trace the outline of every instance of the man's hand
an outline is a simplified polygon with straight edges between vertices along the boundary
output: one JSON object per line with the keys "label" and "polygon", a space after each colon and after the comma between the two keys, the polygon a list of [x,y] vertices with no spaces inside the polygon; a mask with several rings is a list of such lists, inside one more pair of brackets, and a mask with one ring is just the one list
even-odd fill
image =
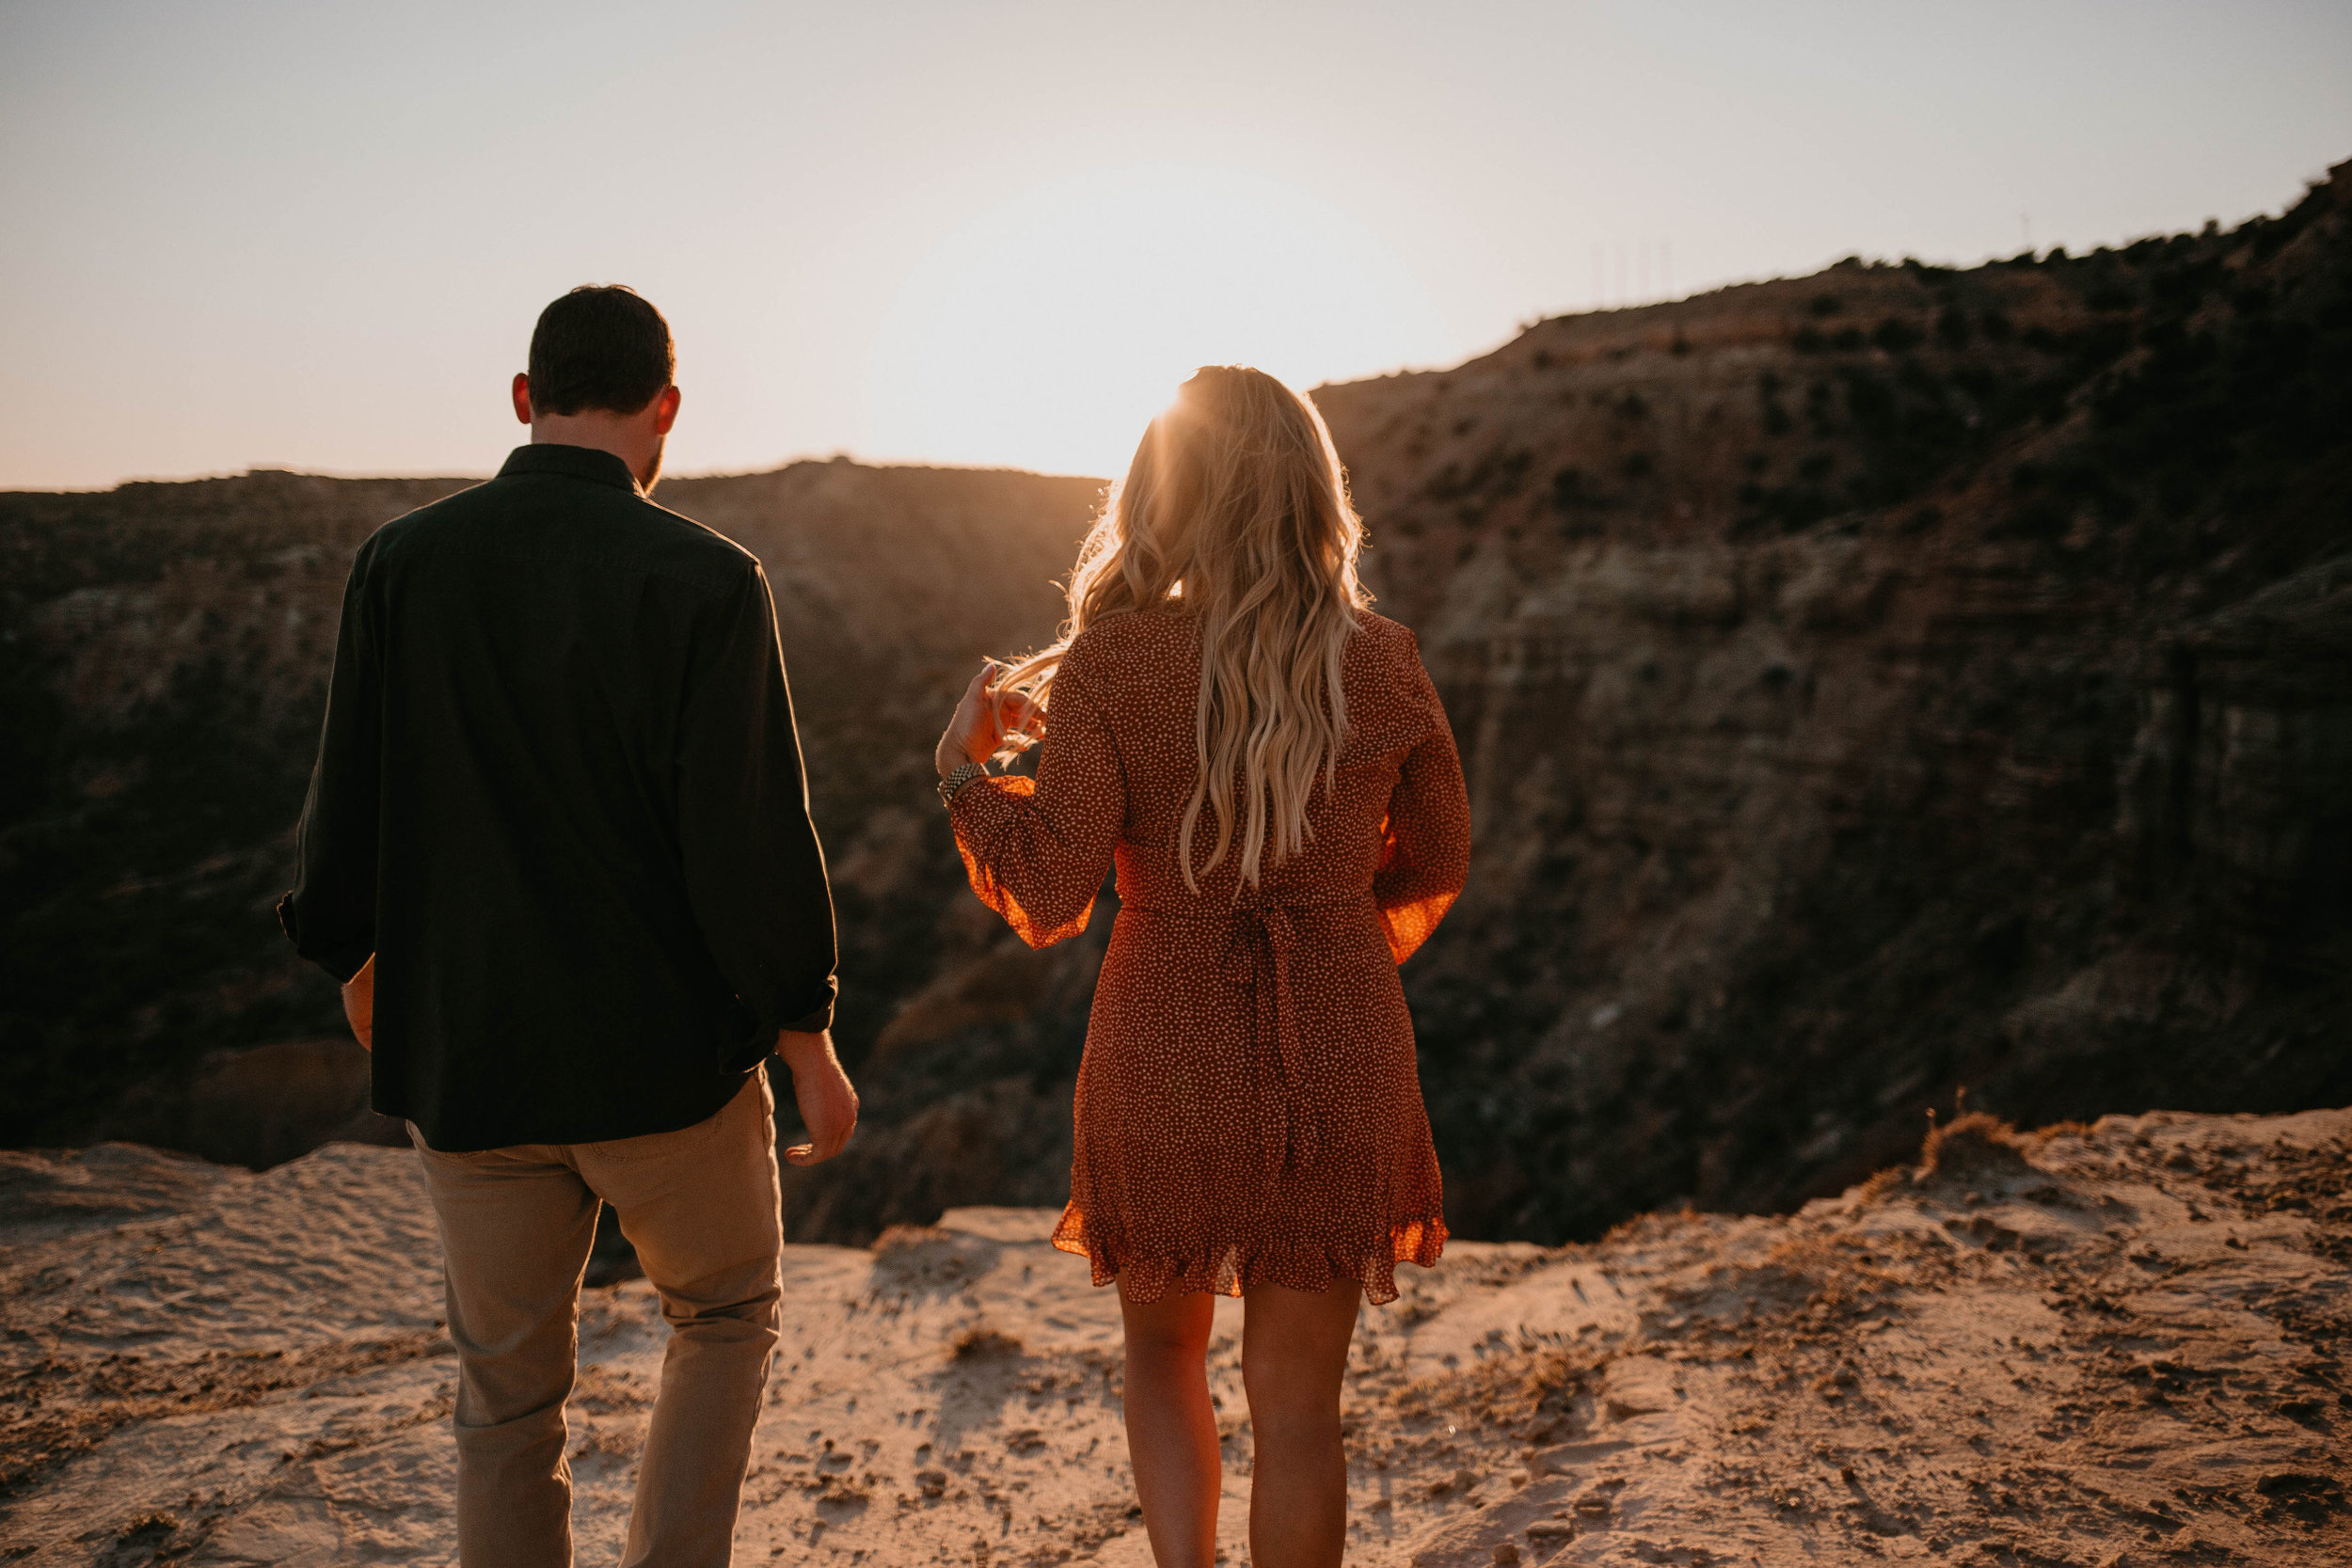
{"label": "man's hand", "polygon": [[810,1034],[782,1031],[776,1049],[791,1070],[798,1113],[813,1142],[787,1148],[782,1158],[797,1166],[812,1165],[838,1153],[849,1141],[857,1120],[859,1097],[835,1056],[829,1032]]}
{"label": "man's hand", "polygon": [[363,1048],[372,1052],[373,1031],[373,993],[374,956],[371,956],[359,971],[341,988],[342,1005],[347,1022],[357,1040]]}

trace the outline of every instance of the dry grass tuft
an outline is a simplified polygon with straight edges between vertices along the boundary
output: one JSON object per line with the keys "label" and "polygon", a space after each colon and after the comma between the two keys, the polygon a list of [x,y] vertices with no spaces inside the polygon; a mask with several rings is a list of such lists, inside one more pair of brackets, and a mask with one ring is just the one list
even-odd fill
{"label": "dry grass tuft", "polygon": [[1020,1339],[993,1328],[980,1327],[966,1330],[956,1338],[952,1346],[953,1356],[960,1361],[1015,1358],[1025,1354],[1025,1347]]}
{"label": "dry grass tuft", "polygon": [[1856,1206],[1869,1206],[1893,1195],[1941,1180],[1966,1184],[1988,1179],[2003,1180],[2026,1174],[2031,1168],[2026,1151],[2041,1147],[2050,1139],[2053,1129],[2023,1133],[2006,1121],[1981,1112],[1966,1114],[1947,1124],[1933,1126],[1924,1143],[1918,1166],[1894,1166],[1876,1172],[1855,1190]]}
{"label": "dry grass tuft", "polygon": [[2006,1177],[2025,1174],[2030,1167],[2026,1156],[2026,1142],[2010,1123],[1984,1113],[1972,1113],[1931,1131],[1923,1147],[1919,1177],[1965,1181],[1987,1176]]}

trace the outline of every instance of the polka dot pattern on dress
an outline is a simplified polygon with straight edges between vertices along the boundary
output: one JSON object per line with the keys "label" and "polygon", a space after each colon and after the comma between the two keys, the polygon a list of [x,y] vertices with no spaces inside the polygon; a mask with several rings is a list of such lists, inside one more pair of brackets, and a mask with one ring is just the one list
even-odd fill
{"label": "polka dot pattern on dress", "polygon": [[1120,906],[1102,967],[1076,1089],[1072,1195],[1053,1242],[1089,1259],[1097,1285],[1121,1278],[1136,1300],[1269,1283],[1312,1291],[1353,1278],[1375,1304],[1396,1299],[1395,1263],[1434,1264],[1446,1238],[1439,1175],[1417,1078],[1413,1033],[1396,967],[1429,936],[1462,888],[1470,848],[1470,810],[1451,729],[1408,629],[1368,612],[1343,662],[1350,730],[1333,786],[1313,795],[1306,849],[1242,886],[1232,851],[1213,873],[1198,873],[1215,832],[1206,816],[1195,850],[1197,894],[1184,886],[1174,845],[1193,783],[1200,650],[1197,625],[1179,611],[1107,616],[1073,641],[1055,679],[1038,777],[978,780],[957,792],[949,812],[973,890],[1031,945],[1041,947],[1082,932],[1106,871],[1116,865]]}

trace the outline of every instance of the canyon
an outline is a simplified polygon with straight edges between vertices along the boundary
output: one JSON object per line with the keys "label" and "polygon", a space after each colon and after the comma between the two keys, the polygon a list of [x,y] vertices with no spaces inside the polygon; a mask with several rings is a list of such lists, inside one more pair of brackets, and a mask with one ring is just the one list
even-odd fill
{"label": "canyon", "polygon": [[[1990,1110],[2025,1126],[2153,1111],[2284,1113],[2352,1101],[2352,164],[2280,214],[2209,231],[1963,268],[1860,261],[1669,303],[1545,321],[1461,367],[1317,388],[1370,531],[1365,570],[1381,610],[1413,626],[1452,716],[1473,795],[1477,847],[1465,898],[1405,975],[1456,1231],[1548,1246],[1590,1241],[1643,1212],[1788,1212],[1849,1187],[1916,1147],[1930,1111]],[[294,961],[275,928],[350,552],[373,527],[465,482],[257,474],[0,500],[0,1145],[141,1142],[265,1168],[336,1138],[387,1141],[326,981]],[[1057,593],[1103,483],[996,471],[870,467],[841,460],[663,483],[659,499],[759,553],[772,580],[843,928],[841,1047],[866,1095],[866,1122],[844,1157],[787,1179],[793,1238],[856,1246],[966,1207],[1048,1208],[1066,1192],[1069,1100],[1109,901],[1083,938],[1032,954],[969,898],[930,786],[929,747],[971,666],[1051,635]]]}

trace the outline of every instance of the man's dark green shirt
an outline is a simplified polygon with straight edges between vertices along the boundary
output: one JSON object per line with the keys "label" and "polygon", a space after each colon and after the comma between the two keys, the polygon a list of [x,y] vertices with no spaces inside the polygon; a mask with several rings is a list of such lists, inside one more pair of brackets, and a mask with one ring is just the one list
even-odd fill
{"label": "man's dark green shirt", "polygon": [[835,928],[766,578],[755,558],[720,534],[645,499],[622,459],[600,451],[539,443],[516,450],[495,479],[386,524],[358,549],[345,594],[323,739],[300,825],[298,881],[279,909],[295,947],[342,981],[374,956],[373,1107],[412,1121],[437,1150],[607,1140],[682,1128],[715,1114],[771,1051],[778,1029],[827,1028],[834,996]]}

